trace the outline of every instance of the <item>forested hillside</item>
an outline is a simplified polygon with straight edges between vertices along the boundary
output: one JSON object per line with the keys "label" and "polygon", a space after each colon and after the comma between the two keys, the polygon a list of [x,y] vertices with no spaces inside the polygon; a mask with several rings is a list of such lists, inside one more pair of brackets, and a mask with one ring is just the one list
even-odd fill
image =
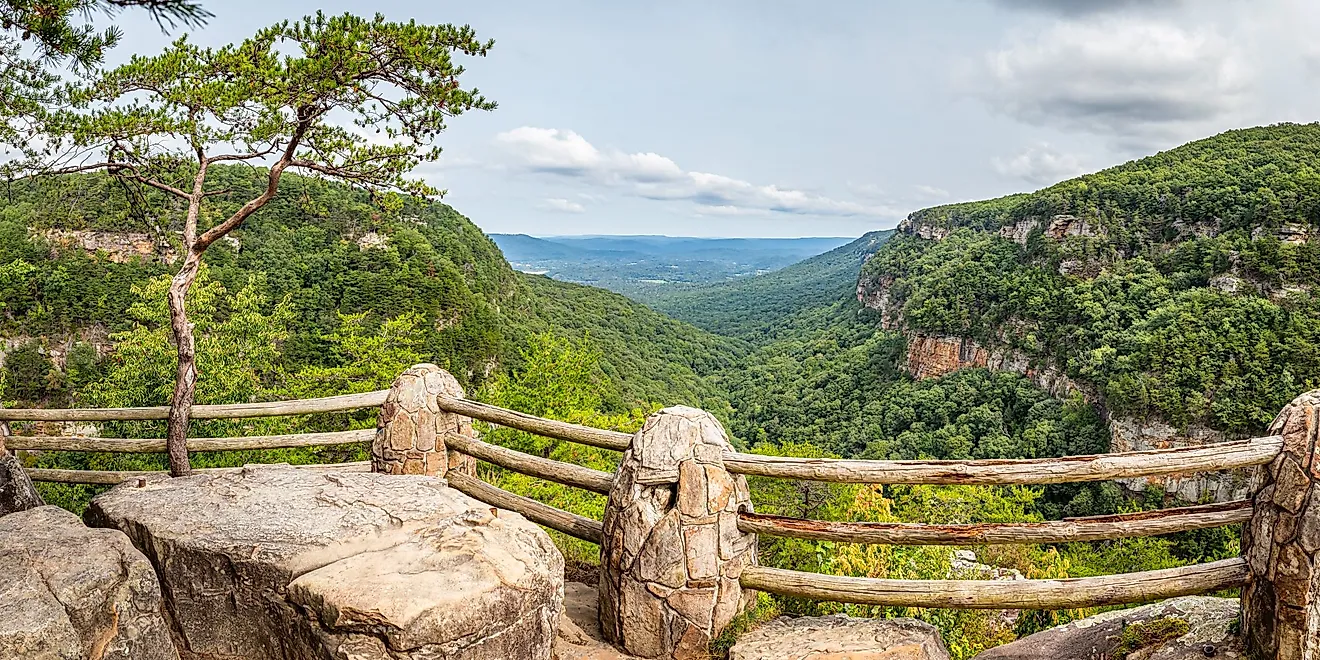
{"label": "forested hillside", "polygon": [[773,272],[744,279],[661,293],[648,302],[651,306],[677,318],[717,334],[732,336],[764,335],[790,316],[821,304],[837,300],[855,288],[859,268],[894,232],[886,230],[870,232],[854,241]]}
{"label": "forested hillside", "polygon": [[[449,206],[400,197],[374,201],[362,193],[312,178],[288,176],[281,185],[280,194],[227,241],[206,252],[206,278],[215,287],[213,321],[224,324],[236,310],[240,291],[254,301],[251,313],[287,321],[274,365],[285,375],[310,367],[331,368],[346,360],[335,338],[345,332],[378,333],[390,319],[405,319],[411,327],[409,340],[420,356],[453,371],[469,386],[479,386],[497,372],[516,367],[530,337],[547,331],[583,341],[601,352],[600,370],[611,384],[607,403],[617,408],[661,401],[700,405],[711,395],[700,376],[732,359],[734,343],[699,332],[610,292],[515,273],[489,238]],[[144,298],[154,280],[170,273],[180,217],[169,199],[104,176],[84,175],[11,184],[0,207],[0,336],[4,336],[6,398],[62,405],[77,402],[81,388],[101,377],[117,336],[155,325],[132,313],[134,305],[155,304]],[[258,174],[245,168],[220,168],[211,175],[232,193],[215,199],[215,215],[224,214],[226,199],[245,200],[259,182]],[[163,404],[168,391],[141,395],[125,405]]]}
{"label": "forested hillside", "polygon": [[1094,391],[1115,416],[1162,419],[1177,428],[1204,427],[1227,434],[1259,433],[1292,396],[1320,385],[1320,304],[1313,293],[1320,278],[1320,125],[1273,126],[1233,131],[1025,195],[934,208],[911,214],[899,236],[867,264],[863,276],[868,304],[882,311],[887,325],[909,332],[972,338],[986,349],[1016,352],[1039,369],[1053,368]]}

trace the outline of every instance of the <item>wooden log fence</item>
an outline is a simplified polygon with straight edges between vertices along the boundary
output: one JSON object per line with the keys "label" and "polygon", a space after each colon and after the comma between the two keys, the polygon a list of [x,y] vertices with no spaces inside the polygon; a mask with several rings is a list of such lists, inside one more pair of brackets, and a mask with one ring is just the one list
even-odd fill
{"label": "wooden log fence", "polygon": [[560,510],[532,499],[514,494],[489,484],[473,476],[459,472],[452,472],[446,475],[451,486],[469,496],[492,506],[520,513],[529,520],[585,541],[600,544],[602,535],[602,524],[597,521]]}
{"label": "wooden log fence", "polygon": [[1240,557],[1202,564],[1136,573],[1056,580],[900,580],[837,576],[757,566],[744,569],[739,580],[743,587],[793,597],[870,605],[933,608],[1057,610],[1136,603],[1240,587],[1247,583],[1251,575],[1245,561]]}
{"label": "wooden log fence", "polygon": [[1267,464],[1277,457],[1283,446],[1282,436],[1268,437],[1196,447],[1038,459],[939,461],[904,460],[894,461],[798,458],[735,453],[726,454],[723,462],[730,472],[757,476],[840,483],[948,485],[1039,485],[1132,478],[1235,469]]}
{"label": "wooden log fence", "polygon": [[[190,417],[197,420],[216,419],[235,419],[340,412],[363,408],[378,407],[384,403],[387,391],[381,391],[344,395],[313,399],[240,404],[196,405],[191,408]],[[0,421],[137,421],[164,420],[168,418],[169,406],[157,407],[82,409],[0,409]]]}
{"label": "wooden log fence", "polygon": [[747,513],[739,514],[738,528],[744,532],[803,539],[853,543],[898,545],[984,545],[1007,544],[1051,544],[1161,535],[1244,523],[1251,519],[1253,509],[1251,501],[1233,502],[1114,515],[1088,517],[1029,523],[957,524],[846,522],[811,520]]}
{"label": "wooden log fence", "polygon": [[[188,451],[222,451],[312,447],[364,442],[370,442],[377,432],[373,429],[334,432],[214,438],[188,438]],[[14,436],[9,443],[11,449],[30,450],[138,453],[159,453],[165,451],[166,443],[164,438],[142,439],[109,438],[74,436]]]}
{"label": "wooden log fence", "polygon": [[[169,475],[168,471],[110,471],[34,468],[27,468],[26,472],[33,481],[93,485],[115,485],[138,478],[160,475]],[[321,472],[370,472],[371,466],[370,461],[346,463],[294,465],[295,468]],[[237,472],[242,467],[224,467],[222,468],[196,468],[193,472]]]}
{"label": "wooden log fence", "polygon": [[622,451],[629,447],[633,436],[630,434],[546,419],[499,407],[469,400],[450,397],[439,397],[438,405],[443,410],[491,423],[551,438],[566,440],[600,448]]}
{"label": "wooden log fence", "polygon": [[[839,483],[970,485],[1035,485],[1176,475],[1278,464],[1286,438],[1276,435],[1207,446],[1030,460],[886,461],[794,458],[745,454],[700,439],[689,454],[646,458],[624,454],[631,478],[524,453],[477,439],[464,417],[547,437],[618,451],[630,451],[635,439],[644,454],[644,436],[566,423],[465,399],[456,384],[457,394],[434,395],[435,409],[452,415],[433,451],[452,452],[441,472],[453,488],[491,506],[517,512],[539,525],[597,544],[619,543],[619,512],[612,526],[506,491],[476,477],[473,459],[537,478],[610,496],[617,479],[647,478],[658,485],[673,476],[675,497],[716,515],[720,557],[737,538],[726,537],[725,515],[735,535],[747,535],[754,556],[756,535],[848,543],[957,546],[1003,544],[1050,544],[1160,535],[1259,521],[1262,505],[1259,499],[1111,515],[1025,523],[937,524],[820,521],[756,514],[749,507],[728,505],[729,497],[747,497],[742,475]],[[1137,573],[1057,580],[898,580],[816,574],[740,563],[736,574],[712,576],[751,589],[792,597],[882,606],[988,609],[1067,609],[1134,603],[1241,587],[1263,577],[1257,564],[1236,557],[1210,563]],[[59,410],[0,409],[0,446],[15,450],[122,452],[162,452],[165,440],[13,435],[6,433],[8,421],[105,421],[166,419],[168,407]],[[373,441],[373,455],[393,450],[384,417],[378,429],[263,436],[189,439],[190,452],[306,447]],[[226,419],[337,412],[384,405],[388,390],[310,400],[193,407],[194,419]],[[27,472],[36,481],[110,485],[161,473],[150,471],[106,472],[33,468]],[[718,422],[704,422],[701,410],[674,408],[659,412],[672,425],[711,425],[722,437]],[[297,467],[325,471],[371,471],[373,462]],[[1295,424],[1271,429],[1275,433],[1304,433],[1309,426]],[[707,570],[689,551],[687,572]],[[1276,492],[1266,506],[1286,506],[1290,501]],[[694,526],[692,539],[713,532]],[[200,471],[224,471],[242,468],[213,468]]]}
{"label": "wooden log fence", "polygon": [[608,494],[613,483],[613,474],[527,454],[481,441],[475,438],[458,434],[449,434],[446,438],[446,443],[449,447],[489,463],[530,476],[540,478],[602,494]]}

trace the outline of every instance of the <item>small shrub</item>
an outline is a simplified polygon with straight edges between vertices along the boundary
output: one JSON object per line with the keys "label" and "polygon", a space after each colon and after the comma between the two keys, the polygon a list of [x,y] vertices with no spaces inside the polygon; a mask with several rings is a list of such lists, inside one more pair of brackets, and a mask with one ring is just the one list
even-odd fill
{"label": "small shrub", "polygon": [[1147,648],[1186,635],[1190,630],[1190,625],[1186,620],[1178,618],[1163,618],[1135,624],[1125,627],[1122,633],[1120,644],[1111,656],[1112,660],[1123,660],[1130,654],[1141,649]]}

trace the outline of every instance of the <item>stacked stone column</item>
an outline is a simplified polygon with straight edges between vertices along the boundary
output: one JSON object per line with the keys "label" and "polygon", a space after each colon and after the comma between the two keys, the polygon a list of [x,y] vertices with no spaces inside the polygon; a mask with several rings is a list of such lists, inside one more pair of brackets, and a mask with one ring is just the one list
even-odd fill
{"label": "stacked stone column", "polygon": [[475,459],[455,451],[447,451],[444,438],[450,433],[473,436],[470,418],[442,411],[437,404],[437,396],[464,398],[464,389],[451,374],[433,364],[419,364],[408,369],[395,380],[381,409],[376,435],[372,448],[372,470],[381,473],[443,476],[450,468],[471,474],[475,474]]}
{"label": "stacked stone column", "polygon": [[674,406],[650,416],[624,456],[609,497],[604,518],[599,609],[604,636],[631,654],[645,658],[706,658],[708,643],[751,603],[753,593],[742,589],[738,580],[743,568],[756,563],[756,537],[737,530],[737,512],[753,510],[745,477],[728,473],[723,464],[722,454],[733,449],[723,428],[711,414],[692,408]]}
{"label": "stacked stone column", "polygon": [[1320,424],[1320,389],[1301,395],[1286,407],[1271,426],[1270,433],[1284,436],[1283,452],[1265,468],[1264,486],[1255,499],[1255,513],[1244,534],[1243,549],[1252,573],[1252,580],[1242,593],[1242,629],[1248,653],[1256,660],[1320,660],[1320,493],[1320,452],[1317,435]]}

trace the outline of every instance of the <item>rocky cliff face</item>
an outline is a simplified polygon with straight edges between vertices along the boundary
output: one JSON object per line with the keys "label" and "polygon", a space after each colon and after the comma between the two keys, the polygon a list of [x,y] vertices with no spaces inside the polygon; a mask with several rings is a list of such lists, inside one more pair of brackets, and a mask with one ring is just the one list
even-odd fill
{"label": "rocky cliff face", "polygon": [[138,259],[149,261],[158,259],[171,264],[176,258],[176,254],[166,241],[150,234],[135,232],[113,232],[78,230],[49,230],[42,235],[55,245],[78,248],[91,253],[104,253],[110,261],[117,263],[125,263]]}
{"label": "rocky cliff face", "polygon": [[[1087,384],[1074,380],[1055,365],[1034,360],[1023,352],[999,343],[987,344],[968,337],[927,333],[906,328],[900,304],[892,293],[897,279],[886,273],[863,273],[857,285],[857,299],[864,306],[879,312],[881,329],[901,331],[908,338],[904,369],[916,379],[937,378],[962,369],[981,368],[1020,374],[1058,399],[1078,394],[1099,408],[1111,430],[1111,451],[1120,452],[1207,445],[1239,438],[1202,426],[1178,429],[1157,418],[1145,419],[1112,416],[1105,407],[1103,397]],[[1163,488],[1168,498],[1190,501],[1242,499],[1251,492],[1255,472],[1241,470],[1232,472],[1179,475],[1159,478],[1124,480],[1121,485],[1133,492],[1144,492],[1153,487]],[[1001,228],[999,236],[1025,245],[1031,233],[1043,230],[1044,235],[1055,240],[1103,235],[1103,229],[1074,216],[1059,215],[1045,221],[1034,218]],[[913,214],[900,226],[900,230],[934,240],[943,239],[948,232],[923,221]]]}
{"label": "rocky cliff face", "polygon": [[50,359],[56,368],[62,370],[66,369],[68,356],[75,344],[84,343],[91,345],[97,352],[99,358],[105,358],[113,348],[113,344],[110,340],[108,330],[102,325],[93,325],[62,336],[35,337],[23,335],[8,337],[0,337],[0,367],[4,364],[5,357],[15,349],[35,341],[42,342],[39,351]]}
{"label": "rocky cliff face", "polygon": [[917,333],[909,333],[905,369],[916,379],[936,378],[962,369],[983,368],[1020,374],[1056,398],[1065,398],[1080,391],[1089,400],[1094,398],[1094,394],[1052,366],[1035,367],[1028,356],[1017,350],[995,346],[987,348],[971,338]]}

